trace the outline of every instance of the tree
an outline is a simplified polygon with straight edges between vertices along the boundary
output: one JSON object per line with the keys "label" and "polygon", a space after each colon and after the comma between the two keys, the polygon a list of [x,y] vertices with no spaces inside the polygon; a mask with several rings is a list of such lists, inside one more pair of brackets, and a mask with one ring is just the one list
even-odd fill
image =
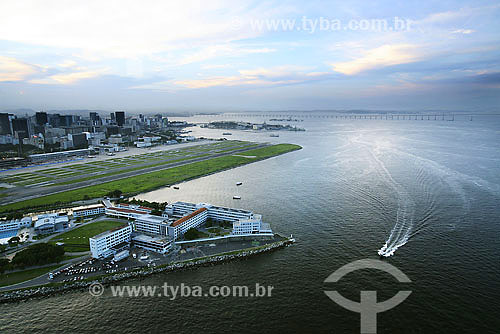
{"label": "tree", "polygon": [[151,211],[151,215],[162,216],[162,211],[155,209]]}
{"label": "tree", "polygon": [[105,195],[111,198],[121,198],[119,197],[123,194],[121,190],[115,189],[117,190],[113,190]]}
{"label": "tree", "polygon": [[18,267],[24,267],[28,266],[41,265],[49,263],[59,262],[63,259],[64,251],[63,246],[59,246],[45,243],[38,243],[30,246],[20,251],[16,254],[12,260],[11,265]]}
{"label": "tree", "polygon": [[23,214],[20,212],[17,212],[13,213],[9,213],[6,217],[7,220],[21,219],[23,218]]}
{"label": "tree", "polygon": [[8,240],[9,245],[17,244],[20,240],[20,238],[16,236],[13,237]]}
{"label": "tree", "polygon": [[185,232],[184,236],[185,240],[193,240],[198,238],[198,231],[194,228],[192,228]]}
{"label": "tree", "polygon": [[6,258],[0,258],[0,273],[4,273],[7,268],[8,264],[9,266],[10,261]]}

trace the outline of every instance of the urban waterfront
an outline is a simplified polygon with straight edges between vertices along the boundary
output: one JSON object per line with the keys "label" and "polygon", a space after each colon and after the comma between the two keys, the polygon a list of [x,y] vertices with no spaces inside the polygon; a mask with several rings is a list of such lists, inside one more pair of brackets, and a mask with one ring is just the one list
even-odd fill
{"label": "urban waterfront", "polygon": [[[500,119],[492,116],[477,116],[472,122],[465,118],[453,121],[399,120],[343,120],[312,118],[299,123],[305,132],[279,131],[279,137],[270,137],[270,132],[232,130],[229,139],[294,143],[303,146],[301,150],[183,183],[176,189],[166,188],[136,196],[151,201],[168,201],[209,202],[217,205],[247,209],[262,213],[275,232],[287,235],[292,234],[298,241],[293,246],[247,259],[215,266],[157,275],[122,284],[161,285],[166,281],[170,285],[252,285],[256,283],[274,286],[272,297],[263,298],[181,298],[173,300],[152,297],[124,298],[112,297],[108,290],[100,297],[93,297],[86,291],[1,306],[0,331],[5,333],[44,332],[168,332],[328,332],[351,333],[359,332],[359,314],[341,308],[323,293],[327,290],[337,290],[350,299],[359,300],[359,290],[377,290],[380,301],[388,299],[400,290],[412,290],[410,297],[396,308],[378,315],[379,333],[421,333],[438,332],[461,333],[494,333],[498,331],[500,256],[499,226],[500,178]],[[357,271],[346,276],[337,285],[322,283],[330,274],[347,263],[364,258],[379,259],[377,252],[387,243],[393,246],[394,255],[384,260],[396,266],[413,281],[409,284],[401,284],[388,274],[371,270]],[[219,138],[226,131],[193,127],[192,135]],[[192,117],[189,122],[211,121],[218,117]],[[264,118],[244,118],[245,121],[263,122]]]}

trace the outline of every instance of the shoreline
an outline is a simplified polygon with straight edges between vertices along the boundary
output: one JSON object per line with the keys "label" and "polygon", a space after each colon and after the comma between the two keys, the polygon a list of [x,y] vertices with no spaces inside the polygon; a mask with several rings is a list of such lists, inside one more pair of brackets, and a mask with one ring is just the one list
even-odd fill
{"label": "shoreline", "polygon": [[20,289],[15,289],[6,291],[0,293],[0,304],[24,301],[36,298],[40,298],[49,297],[56,294],[64,293],[76,290],[83,290],[87,288],[91,285],[97,283],[107,286],[114,283],[136,278],[141,278],[164,272],[170,272],[220,264],[239,259],[245,259],[259,254],[273,251],[291,245],[295,241],[287,239],[256,247],[247,248],[235,251],[216,254],[207,257],[195,258],[179,262],[171,263],[152,268],[148,267],[126,271],[114,274],[109,274],[83,281],[71,283],[51,283],[44,285]]}

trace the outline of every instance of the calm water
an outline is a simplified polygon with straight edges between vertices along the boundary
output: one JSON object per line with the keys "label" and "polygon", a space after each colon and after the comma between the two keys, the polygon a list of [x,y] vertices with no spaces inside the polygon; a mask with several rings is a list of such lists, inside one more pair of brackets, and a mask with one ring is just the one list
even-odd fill
{"label": "calm water", "polygon": [[[164,298],[114,298],[108,293],[97,299],[84,292],[75,292],[51,298],[1,306],[0,333],[48,332],[75,333],[200,332],[246,333],[255,332],[306,332],[359,333],[359,315],[343,309],[324,295],[324,290],[338,290],[346,297],[359,300],[359,290],[378,290],[379,301],[390,298],[399,290],[412,290],[410,297],[396,308],[378,315],[379,333],[494,333],[500,332],[500,168],[500,119],[482,117],[471,122],[463,120],[453,122],[307,119],[296,124],[309,130],[302,133],[280,133],[280,138],[270,138],[267,133],[232,131],[234,139],[296,143],[303,146],[303,150],[181,184],[180,190],[164,189],[140,195],[147,200],[205,202],[248,209],[261,213],[277,232],[294,235],[298,242],[294,246],[246,260],[194,270],[153,276],[139,281],[127,281],[122,284],[181,285],[253,285],[257,283],[276,287],[271,298],[183,298],[172,301]],[[386,251],[395,253],[386,260],[408,275],[413,283],[402,285],[388,274],[371,270],[356,271],[346,276],[336,286],[322,283],[328,275],[343,265],[355,260],[366,258],[378,259],[377,251],[387,243]],[[217,138],[225,131],[195,128],[193,134]],[[241,202],[232,200],[233,195],[242,196]],[[245,183],[240,187],[234,186],[237,181]],[[193,121],[213,120],[199,117]]]}

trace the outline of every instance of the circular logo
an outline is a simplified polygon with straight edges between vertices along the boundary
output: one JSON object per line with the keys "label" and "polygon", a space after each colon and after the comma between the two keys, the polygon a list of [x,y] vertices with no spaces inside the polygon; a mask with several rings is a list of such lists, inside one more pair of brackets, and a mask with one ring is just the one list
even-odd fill
{"label": "circular logo", "polygon": [[96,297],[101,296],[104,292],[104,286],[100,283],[92,283],[89,287],[89,292],[92,296]]}
{"label": "circular logo", "polygon": [[243,24],[242,20],[238,17],[233,17],[230,23],[230,25],[231,29],[236,31],[241,29]]}

